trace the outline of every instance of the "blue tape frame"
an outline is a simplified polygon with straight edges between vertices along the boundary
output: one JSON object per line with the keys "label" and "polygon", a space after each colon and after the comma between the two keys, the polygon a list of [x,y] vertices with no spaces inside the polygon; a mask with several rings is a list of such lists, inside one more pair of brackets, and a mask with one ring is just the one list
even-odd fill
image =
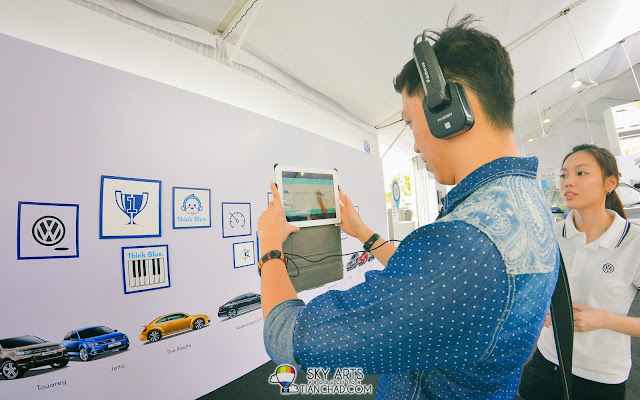
{"label": "blue tape frame", "polygon": [[[143,292],[168,288],[171,286],[170,277],[170,266],[169,255],[168,244],[163,244],[161,245],[154,245],[138,246],[122,247],[122,268],[123,288],[125,294],[130,294]],[[166,250],[167,279],[167,286],[160,287],[147,289],[132,291],[127,292],[126,285],[126,276],[125,253],[125,249],[148,248],[153,248],[156,247],[164,247]]]}
{"label": "blue tape frame", "polygon": [[[79,258],[79,204],[47,203],[18,201],[18,205],[17,228],[17,260],[36,259],[42,259],[65,258]],[[75,243],[76,249],[76,255],[52,256],[28,257],[21,257],[20,250],[20,235],[21,209],[22,205],[28,205],[58,206],[71,207],[76,207],[76,239]]]}
{"label": "blue tape frame", "polygon": [[[241,242],[235,243],[234,242],[232,247],[233,251],[234,269],[238,268],[242,268],[255,265],[256,261],[255,246],[253,241],[247,241],[245,242]],[[235,253],[235,246],[237,245],[244,244],[246,243],[250,243],[252,244],[253,252],[253,262],[250,264],[248,264],[240,266],[236,266]]]}
{"label": "blue tape frame", "polygon": [[[251,203],[245,202],[246,203],[238,202],[222,202],[221,207],[221,212],[222,216],[221,220],[222,226],[222,237],[225,238],[237,237],[246,236],[252,236],[252,226],[251,207]],[[249,205],[249,228],[248,233],[244,234],[237,235],[233,235],[225,236],[225,217],[224,212],[225,204],[245,205]]]}
{"label": "blue tape frame", "polygon": [[[182,229],[205,228],[211,228],[211,211],[212,207],[211,198],[211,189],[202,188],[182,187],[173,187],[172,196],[172,221],[173,229]],[[175,227],[175,193],[176,189],[185,189],[200,190],[204,190],[208,191],[209,199],[209,225],[197,226],[191,226]]]}
{"label": "blue tape frame", "polygon": [[[134,238],[161,237],[162,235],[161,210],[162,212],[162,182],[159,180],[132,178],[113,176],[103,175],[101,176],[100,197],[99,224],[99,239],[111,239]],[[107,236],[103,235],[103,205],[104,197],[103,199],[104,181],[105,179],[126,180],[130,181],[151,182],[158,184],[158,235],[136,235],[114,236]]]}

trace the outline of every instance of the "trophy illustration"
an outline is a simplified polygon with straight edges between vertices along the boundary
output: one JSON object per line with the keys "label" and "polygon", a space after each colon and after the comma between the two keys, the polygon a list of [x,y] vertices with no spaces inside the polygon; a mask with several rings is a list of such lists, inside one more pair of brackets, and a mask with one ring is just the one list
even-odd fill
{"label": "trophy illustration", "polygon": [[144,192],[141,194],[124,194],[120,191],[115,191],[115,196],[116,202],[120,210],[128,216],[129,216],[130,220],[129,224],[135,224],[134,219],[145,207],[147,204],[149,195],[148,192]]}

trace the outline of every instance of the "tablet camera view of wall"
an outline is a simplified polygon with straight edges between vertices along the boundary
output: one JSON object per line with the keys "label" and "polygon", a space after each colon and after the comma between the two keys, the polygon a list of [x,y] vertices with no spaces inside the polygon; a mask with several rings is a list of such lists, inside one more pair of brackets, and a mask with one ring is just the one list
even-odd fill
{"label": "tablet camera view of wall", "polygon": [[300,172],[282,171],[283,197],[283,205],[286,217],[289,222],[299,221],[318,220],[336,218],[336,206],[333,176],[328,174],[305,172]]}

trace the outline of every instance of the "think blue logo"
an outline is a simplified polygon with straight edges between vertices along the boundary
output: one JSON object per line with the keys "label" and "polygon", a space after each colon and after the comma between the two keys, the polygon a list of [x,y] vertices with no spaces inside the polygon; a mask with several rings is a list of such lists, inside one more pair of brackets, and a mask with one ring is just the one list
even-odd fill
{"label": "think blue logo", "polygon": [[614,271],[614,267],[612,264],[608,263],[605,263],[602,268],[604,273],[609,274],[613,272]]}
{"label": "think blue logo", "polygon": [[203,210],[200,199],[193,194],[185,198],[181,210],[186,212],[187,214],[194,215]]}

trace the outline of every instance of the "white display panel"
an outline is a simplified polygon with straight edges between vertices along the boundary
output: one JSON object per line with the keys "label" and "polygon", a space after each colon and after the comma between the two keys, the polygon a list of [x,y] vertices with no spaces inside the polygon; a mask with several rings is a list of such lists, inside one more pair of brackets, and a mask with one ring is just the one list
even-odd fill
{"label": "white display panel", "polygon": [[[104,326],[115,332],[104,336],[101,353],[81,362],[81,348],[74,348],[72,360],[61,369],[47,365],[29,370],[20,378],[10,381],[0,377],[0,398],[70,399],[90,396],[95,399],[132,398],[195,399],[251,371],[268,360],[262,340],[262,314],[255,302],[260,290],[256,233],[258,216],[265,208],[275,163],[339,169],[341,187],[358,205],[365,221],[377,232],[386,232],[382,167],[378,158],[283,123],[156,82],[1,35],[0,48],[4,58],[0,66],[0,129],[4,152],[0,160],[2,192],[0,199],[0,291],[9,302],[3,309],[0,339],[32,335],[58,344],[71,333]],[[25,254],[47,257],[64,253],[72,257],[18,259],[18,207],[20,202],[71,206],[64,209],[40,209],[30,215],[29,230],[39,217],[54,214],[65,226],[65,240],[53,245],[67,250],[47,250],[44,245],[31,243]],[[149,186],[110,187],[111,194],[102,200],[110,215],[104,240],[100,236],[102,177],[133,178]],[[344,289],[363,280],[361,273],[378,261],[369,261],[350,270],[340,282],[299,294],[306,301],[330,289]],[[203,198],[211,195],[206,229],[173,229],[178,211],[197,216],[207,211]],[[50,218],[38,235],[47,244],[55,242],[61,233]],[[345,252],[362,249],[358,241],[350,237],[341,243]],[[147,201],[124,196],[133,208],[116,200],[117,190],[123,195],[148,195]],[[135,275],[127,270],[128,262],[149,259]],[[193,193],[201,201],[198,210],[183,202]],[[160,288],[165,260],[170,285]],[[167,330],[158,341],[151,341],[153,330]],[[132,234],[130,228],[140,223],[148,226]],[[153,188],[158,189],[156,208],[152,205]],[[134,290],[152,284],[156,290]],[[157,386],[159,376],[172,375]],[[70,344],[88,340],[65,340]],[[33,240],[32,230],[24,238]]]}

